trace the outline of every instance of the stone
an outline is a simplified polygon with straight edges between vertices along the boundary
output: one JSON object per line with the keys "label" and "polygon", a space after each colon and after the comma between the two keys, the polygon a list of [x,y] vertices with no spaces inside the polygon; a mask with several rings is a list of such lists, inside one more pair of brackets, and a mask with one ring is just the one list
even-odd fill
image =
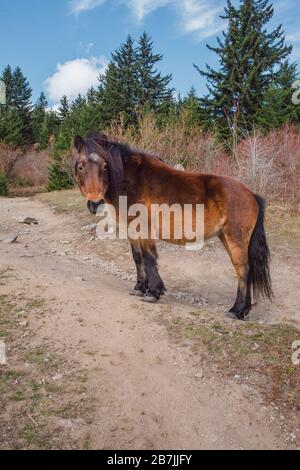
{"label": "stone", "polygon": [[28,217],[24,217],[19,220],[19,221],[21,224],[30,225],[37,225],[38,223],[38,221],[34,218]]}
{"label": "stone", "polygon": [[61,374],[57,374],[51,378],[55,381],[59,381],[63,379],[63,375]]}
{"label": "stone", "polygon": [[201,370],[201,371],[195,374],[195,378],[200,379],[204,378],[203,377],[203,370]]}
{"label": "stone", "polygon": [[8,238],[2,241],[6,244],[13,244],[17,242],[18,236],[19,235],[12,235],[8,237]]}

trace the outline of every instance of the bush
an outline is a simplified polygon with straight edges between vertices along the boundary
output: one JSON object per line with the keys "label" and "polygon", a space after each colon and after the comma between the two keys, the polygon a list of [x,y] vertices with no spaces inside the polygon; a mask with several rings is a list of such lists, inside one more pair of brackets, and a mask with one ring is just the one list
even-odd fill
{"label": "bush", "polygon": [[8,190],[7,181],[6,177],[4,173],[0,172],[0,196],[7,196],[8,194]]}
{"label": "bush", "polygon": [[48,183],[47,187],[48,191],[52,191],[65,189],[69,189],[74,187],[74,179],[73,174],[71,150],[72,140],[72,134],[70,129],[66,126],[61,129],[61,130],[55,143],[51,156],[51,162],[49,166]]}

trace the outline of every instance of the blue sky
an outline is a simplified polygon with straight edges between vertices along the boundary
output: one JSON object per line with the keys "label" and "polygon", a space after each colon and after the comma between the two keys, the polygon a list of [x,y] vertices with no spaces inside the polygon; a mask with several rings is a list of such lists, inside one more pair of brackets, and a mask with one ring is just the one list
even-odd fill
{"label": "blue sky", "polygon": [[[104,70],[111,54],[130,33],[136,39],[145,29],[153,38],[156,50],[165,56],[160,68],[163,73],[173,73],[173,85],[181,94],[185,94],[193,85],[201,95],[205,90],[205,82],[192,67],[193,62],[201,66],[207,63],[215,66],[217,58],[204,47],[206,43],[214,44],[216,37],[224,26],[219,17],[225,5],[225,0],[50,0],[46,1],[34,0],[0,0],[0,42],[1,46],[0,61],[0,70],[9,63],[14,67],[19,65],[28,78],[33,89],[34,99],[42,90],[47,94],[50,105],[55,105],[64,92],[71,98],[96,82],[98,73]],[[275,9],[274,26],[282,22],[286,33],[288,42],[294,45],[293,59],[300,63],[300,32],[298,15],[299,9],[299,0],[274,0]]]}

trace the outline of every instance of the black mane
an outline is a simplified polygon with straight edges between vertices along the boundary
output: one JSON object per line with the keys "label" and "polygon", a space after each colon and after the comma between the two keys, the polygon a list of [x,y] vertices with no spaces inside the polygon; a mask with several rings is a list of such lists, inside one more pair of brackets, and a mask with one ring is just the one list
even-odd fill
{"label": "black mane", "polygon": [[85,149],[87,156],[94,152],[98,154],[104,158],[102,149],[114,148],[118,149],[122,157],[122,160],[127,157],[130,157],[134,155],[139,155],[143,156],[157,160],[164,161],[161,157],[137,148],[133,147],[128,144],[120,142],[114,139],[109,137],[103,133],[98,133],[89,135],[83,140]]}

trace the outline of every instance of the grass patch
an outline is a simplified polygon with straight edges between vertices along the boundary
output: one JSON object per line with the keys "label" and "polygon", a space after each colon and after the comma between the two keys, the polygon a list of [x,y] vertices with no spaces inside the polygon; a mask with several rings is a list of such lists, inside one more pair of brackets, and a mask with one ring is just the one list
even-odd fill
{"label": "grass patch", "polygon": [[27,445],[31,448],[46,449],[48,448],[47,438],[42,435],[33,425],[26,425],[20,433],[19,437],[24,440]]}
{"label": "grass patch", "polygon": [[266,216],[267,214],[267,230],[271,241],[273,245],[284,244],[290,250],[296,250],[297,253],[299,253],[300,240],[300,218],[299,214],[294,214],[284,205],[270,204],[267,209]]}
{"label": "grass patch", "polygon": [[273,402],[300,411],[300,367],[292,365],[292,345],[294,341],[300,339],[300,332],[292,326],[283,324],[273,325],[262,325],[255,323],[236,323],[204,322],[197,318],[189,320],[174,318],[168,320],[161,318],[166,325],[171,336],[178,341],[185,341],[189,339],[192,351],[196,354],[203,356],[207,362],[217,367],[220,372],[228,376],[240,375],[242,380],[248,378],[250,382],[259,387],[268,402]]}
{"label": "grass patch", "polygon": [[65,190],[46,193],[40,194],[36,196],[41,201],[54,207],[57,213],[68,213],[81,211],[87,213],[86,206],[86,201],[80,193],[78,189],[73,189],[71,190]]}
{"label": "grass patch", "polygon": [[10,396],[10,401],[14,401],[19,402],[17,401],[22,401],[26,400],[26,398],[23,392],[21,391],[17,391],[15,392],[11,395]]}

